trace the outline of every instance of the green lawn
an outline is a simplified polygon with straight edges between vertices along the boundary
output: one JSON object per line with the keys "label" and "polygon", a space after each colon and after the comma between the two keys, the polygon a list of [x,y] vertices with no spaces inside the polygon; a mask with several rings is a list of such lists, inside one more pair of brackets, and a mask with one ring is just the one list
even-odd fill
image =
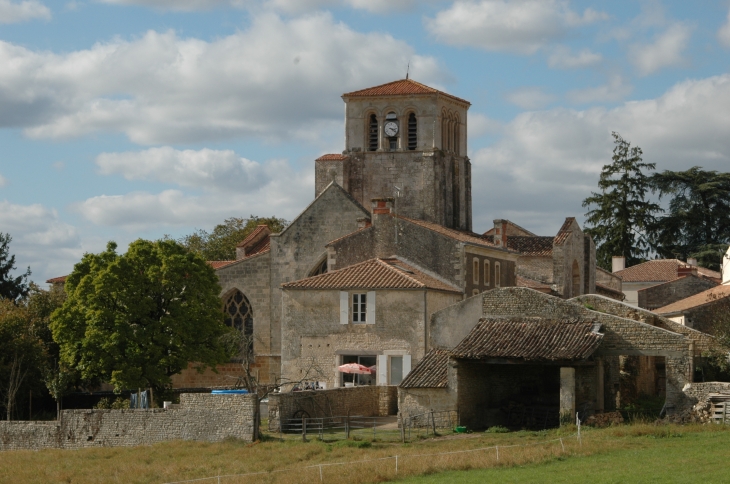
{"label": "green lawn", "polygon": [[621,437],[629,448],[610,450],[593,455],[556,458],[544,463],[506,468],[496,468],[439,473],[423,477],[414,477],[401,482],[426,483],[483,483],[487,482],[504,483],[625,483],[630,482],[653,483],[730,483],[730,432],[716,432],[684,433],[680,432],[668,437],[658,437],[654,435]]}

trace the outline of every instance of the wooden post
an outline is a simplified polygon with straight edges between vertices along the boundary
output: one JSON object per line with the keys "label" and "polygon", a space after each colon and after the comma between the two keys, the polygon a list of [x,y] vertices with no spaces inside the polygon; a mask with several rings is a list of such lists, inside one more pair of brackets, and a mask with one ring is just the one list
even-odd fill
{"label": "wooden post", "polygon": [[306,423],[307,425],[306,419],[307,421],[306,417],[302,417],[302,441],[305,442],[307,441],[306,436]]}
{"label": "wooden post", "polygon": [[345,435],[346,439],[349,439],[350,435],[349,420],[349,415],[347,415],[345,421]]}
{"label": "wooden post", "polygon": [[402,443],[405,443],[405,422],[402,416],[400,418],[399,416],[400,422],[401,437]]}
{"label": "wooden post", "polygon": [[432,409],[430,413],[431,414],[432,428],[434,436],[436,435],[436,427],[434,413]]}

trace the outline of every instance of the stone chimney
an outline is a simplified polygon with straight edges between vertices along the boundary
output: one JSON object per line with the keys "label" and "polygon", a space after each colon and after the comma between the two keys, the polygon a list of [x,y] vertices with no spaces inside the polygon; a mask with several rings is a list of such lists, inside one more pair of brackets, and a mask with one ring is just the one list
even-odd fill
{"label": "stone chimney", "polygon": [[493,221],[495,230],[494,237],[494,244],[500,247],[507,247],[507,232],[508,220],[498,219]]}
{"label": "stone chimney", "polygon": [[367,217],[357,218],[358,229],[362,229],[370,226],[371,222],[370,218]]}
{"label": "stone chimney", "polygon": [[619,271],[623,270],[627,267],[625,267],[626,258],[623,256],[613,256],[612,259],[612,272],[615,273]]}

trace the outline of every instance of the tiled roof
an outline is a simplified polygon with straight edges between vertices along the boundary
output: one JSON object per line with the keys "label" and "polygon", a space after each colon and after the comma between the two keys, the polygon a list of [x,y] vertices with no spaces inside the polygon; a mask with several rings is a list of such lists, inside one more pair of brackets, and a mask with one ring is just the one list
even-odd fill
{"label": "tiled roof", "polygon": [[250,247],[246,248],[246,252],[245,257],[249,257],[266,251],[270,249],[270,238],[267,236],[258,242],[254,245]]}
{"label": "tiled roof", "polygon": [[523,255],[534,256],[552,256],[554,237],[540,236],[508,236],[507,241],[507,247],[518,252]]}
{"label": "tiled roof", "polygon": [[575,219],[574,217],[567,217],[563,225],[562,225],[554,239],[554,243],[558,245],[565,241],[572,231],[570,229]]}
{"label": "tiled roof", "polygon": [[325,154],[316,159],[315,161],[342,161],[348,158],[347,157],[347,156],[340,154]]}
{"label": "tiled roof", "polygon": [[352,92],[343,94],[344,97],[386,96],[420,94],[439,94],[453,99],[465,104],[470,105],[468,101],[446,93],[425,85],[409,79],[404,79]]}
{"label": "tiled roof", "polygon": [[677,313],[710,303],[718,299],[722,299],[730,296],[730,286],[726,285],[720,285],[715,287],[665,306],[652,311],[657,314],[668,314]]}
{"label": "tiled roof", "polygon": [[397,259],[372,259],[338,270],[283,284],[282,288],[294,289],[432,289],[451,292],[462,293],[459,289],[424,273],[412,266]]}
{"label": "tiled roof", "polygon": [[266,224],[260,224],[242,241],[235,247],[244,247],[252,241],[256,239],[261,233],[267,230],[270,230]]}
{"label": "tiled roof", "polygon": [[59,276],[61,277],[57,277],[46,280],[46,283],[53,284],[60,283],[64,283],[66,280],[68,276]]}
{"label": "tiled roof", "polygon": [[[690,266],[681,260],[675,259],[657,259],[641,263],[616,272],[615,275],[619,276],[623,282],[667,282],[678,278],[678,268],[689,268]],[[721,274],[715,271],[701,267],[697,267],[697,272],[700,276],[720,282]]]}
{"label": "tiled roof", "polygon": [[431,349],[424,357],[399,385],[402,388],[442,388],[446,387],[448,382],[447,373],[447,368],[449,353],[447,350],[439,349]]}
{"label": "tiled roof", "polygon": [[226,260],[224,261],[207,261],[208,264],[214,269],[218,269],[222,267],[226,266],[237,261],[233,260]]}
{"label": "tiled roof", "polygon": [[458,358],[473,359],[503,358],[530,361],[582,360],[594,353],[602,341],[603,335],[597,331],[599,325],[591,321],[564,319],[566,320],[553,320],[522,318],[503,319],[484,319],[452,350],[451,355]]}
{"label": "tiled roof", "polygon": [[456,240],[467,243],[484,246],[501,250],[511,251],[509,249],[505,249],[496,245],[490,240],[484,238],[480,235],[473,232],[464,231],[447,228],[438,224],[426,221],[397,216],[399,218],[428,229]]}
{"label": "tiled roof", "polygon": [[534,280],[517,275],[516,277],[517,287],[525,287],[533,289],[542,292],[547,293],[551,293],[552,289],[550,285],[544,284]]}

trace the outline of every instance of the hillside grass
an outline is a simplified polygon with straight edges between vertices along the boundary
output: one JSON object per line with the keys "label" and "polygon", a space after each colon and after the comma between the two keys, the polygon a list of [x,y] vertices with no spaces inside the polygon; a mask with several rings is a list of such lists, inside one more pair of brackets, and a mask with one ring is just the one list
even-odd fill
{"label": "hillside grass", "polygon": [[[220,443],[176,442],[128,448],[99,448],[79,450],[9,451],[0,453],[0,482],[49,483],[160,483],[259,472],[264,474],[241,477],[221,477],[220,483],[283,483],[318,482],[321,474],[324,482],[351,483],[368,483],[411,478],[419,482],[538,482],[688,482],[693,481],[718,482],[730,451],[730,426],[687,426],[636,424],[603,429],[583,429],[582,445],[578,444],[573,427],[540,432],[482,433],[452,435],[405,444],[349,440],[335,443],[288,441],[280,442],[269,436],[259,443],[248,444],[232,440]],[[499,460],[494,449],[477,450],[500,445]],[[397,476],[395,472],[395,455],[399,455]],[[443,473],[450,469],[471,471]],[[197,482],[218,483],[217,479]]]}

